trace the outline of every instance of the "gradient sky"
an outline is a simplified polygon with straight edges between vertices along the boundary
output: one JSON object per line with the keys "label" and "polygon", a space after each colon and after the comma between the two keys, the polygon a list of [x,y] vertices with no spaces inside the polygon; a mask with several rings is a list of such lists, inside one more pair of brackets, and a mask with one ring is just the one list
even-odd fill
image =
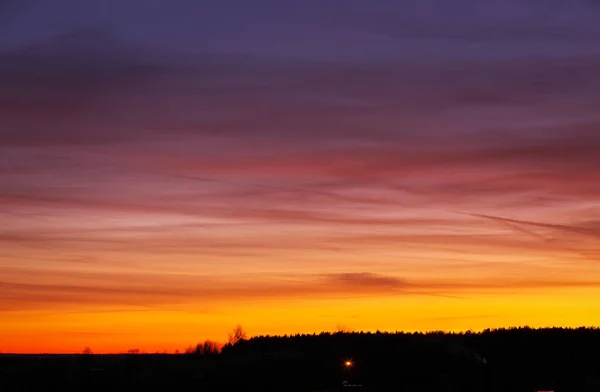
{"label": "gradient sky", "polygon": [[502,0],[305,0],[296,2],[275,0],[84,0],[0,0],[0,352],[80,352],[86,345],[96,352],[121,352],[131,348],[174,351],[206,338],[221,340],[239,322],[250,335],[324,331],[342,325],[355,330],[460,330],[519,325],[600,325],[600,23],[600,4],[594,1]]}

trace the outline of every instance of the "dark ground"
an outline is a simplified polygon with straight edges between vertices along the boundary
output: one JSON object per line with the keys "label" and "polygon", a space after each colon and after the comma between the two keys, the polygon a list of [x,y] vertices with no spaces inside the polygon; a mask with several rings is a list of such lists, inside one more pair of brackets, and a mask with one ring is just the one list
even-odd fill
{"label": "dark ground", "polygon": [[[0,355],[0,391],[121,391],[166,390],[223,391],[296,391],[300,392],[349,390],[376,391],[530,391],[541,390],[572,391],[600,391],[600,329],[541,329],[520,328],[479,333],[455,334],[433,333],[429,334],[345,333],[275,337],[258,337],[224,348],[222,354],[212,355],[125,354],[120,355]],[[342,387],[343,380],[363,386],[354,388]],[[352,358],[353,366],[348,370],[344,365],[344,360]]]}

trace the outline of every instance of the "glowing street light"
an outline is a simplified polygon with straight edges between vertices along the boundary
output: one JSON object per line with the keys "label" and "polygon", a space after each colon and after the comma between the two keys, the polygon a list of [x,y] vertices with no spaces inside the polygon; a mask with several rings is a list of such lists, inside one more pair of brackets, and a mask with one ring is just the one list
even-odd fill
{"label": "glowing street light", "polygon": [[352,367],[353,366],[353,362],[350,360],[346,360],[344,363],[345,367],[348,368]]}

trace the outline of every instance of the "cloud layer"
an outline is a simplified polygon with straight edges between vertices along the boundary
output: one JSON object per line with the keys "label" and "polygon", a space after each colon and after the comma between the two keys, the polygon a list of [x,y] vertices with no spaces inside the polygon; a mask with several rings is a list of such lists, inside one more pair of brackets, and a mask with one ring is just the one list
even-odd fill
{"label": "cloud layer", "polygon": [[[258,1],[251,7],[233,0],[203,7],[181,0],[166,6],[152,3],[139,12],[138,0],[119,2],[119,13],[107,11],[111,1],[83,9],[75,1],[59,0],[54,13],[46,13],[40,1],[16,7],[9,1],[0,4],[13,39],[0,47],[0,312],[137,307],[157,309],[201,303],[216,309],[244,298],[254,302],[318,300],[322,298],[408,298],[420,304],[437,297],[449,300],[460,314],[463,299],[560,290],[594,289],[599,281],[600,191],[600,73],[598,6],[589,1],[571,2],[568,9],[557,2],[477,2],[471,1],[367,2],[309,1],[299,10],[283,9],[279,2]],[[225,8],[246,10],[234,15]]]}

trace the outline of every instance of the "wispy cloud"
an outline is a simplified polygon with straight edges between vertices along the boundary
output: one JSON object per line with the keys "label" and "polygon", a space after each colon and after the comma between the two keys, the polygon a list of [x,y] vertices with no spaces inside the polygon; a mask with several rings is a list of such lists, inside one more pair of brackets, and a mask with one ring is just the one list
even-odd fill
{"label": "wispy cloud", "polygon": [[532,221],[526,221],[486,215],[480,214],[472,214],[472,216],[481,218],[486,219],[508,223],[520,225],[537,227],[546,228],[593,237],[596,238],[600,237],[600,232],[597,227],[583,227],[571,225],[552,224],[536,222]]}
{"label": "wispy cloud", "polygon": [[343,273],[339,274],[335,274],[327,275],[328,281],[335,284],[346,285],[358,287],[367,287],[392,288],[406,287],[405,281],[399,278],[380,275],[369,273]]}
{"label": "wispy cloud", "polygon": [[[460,299],[501,293],[596,287],[600,274],[597,264],[600,213],[599,54],[597,50],[599,7],[581,0],[566,6],[539,1],[483,3],[472,0],[411,2],[350,1],[341,8],[336,0],[313,1],[291,9],[267,0],[255,2],[233,19],[221,17],[231,8],[220,3],[196,8],[190,1],[142,7],[138,0],[119,2],[120,16],[105,13],[108,2],[84,7],[71,0],[59,0],[84,22],[56,24],[67,26],[91,25],[105,15],[117,28],[74,28],[61,34],[49,28],[25,45],[23,36],[0,48],[0,254],[1,308],[6,310],[112,306],[153,307],[196,302],[231,303],[244,296],[254,301],[364,296],[445,296]],[[168,11],[180,15],[178,26],[155,24],[143,34],[128,21],[157,18]],[[208,15],[224,24],[201,23]],[[0,13],[17,3],[0,2]],[[276,13],[280,24],[264,23]]]}
{"label": "wispy cloud", "polygon": [[[231,276],[227,277],[154,274],[121,273],[57,272],[49,271],[42,273],[21,268],[13,269],[2,268],[5,278],[10,276],[21,282],[0,282],[2,289],[0,308],[4,311],[29,310],[42,310],[48,308],[75,309],[159,309],[174,305],[188,305],[206,303],[209,309],[224,303],[235,301],[277,300],[286,301],[299,299],[371,297],[380,298],[411,296],[436,296],[459,300],[483,293],[501,295],[507,291],[549,290],[554,288],[585,287],[598,287],[600,281],[591,279],[526,278],[464,279],[447,280],[441,277],[426,279],[408,279],[392,275],[375,274],[367,272],[337,273],[317,275],[297,275],[291,278],[277,275],[264,275],[257,279],[251,276]],[[29,281],[25,283],[25,273],[30,275]],[[65,283],[49,283],[58,279]]]}

